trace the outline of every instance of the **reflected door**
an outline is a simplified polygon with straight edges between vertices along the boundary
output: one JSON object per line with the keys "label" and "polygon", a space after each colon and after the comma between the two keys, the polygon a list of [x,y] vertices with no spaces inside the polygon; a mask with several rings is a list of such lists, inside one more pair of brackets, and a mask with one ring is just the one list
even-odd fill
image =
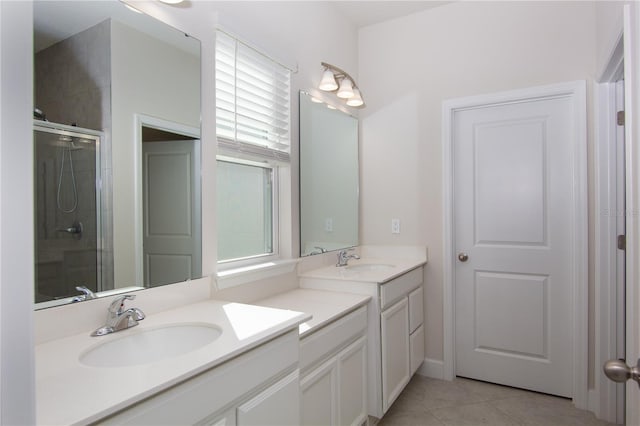
{"label": "reflected door", "polygon": [[199,141],[186,140],[180,141],[145,142],[142,144],[143,164],[143,218],[144,236],[143,240],[144,286],[148,287],[184,281],[201,275],[201,238],[199,214],[200,209],[199,170]]}
{"label": "reflected door", "polygon": [[494,105],[457,111],[454,118],[454,146],[455,242],[457,253],[455,274],[456,314],[456,375],[568,397],[573,396],[572,327],[572,194],[572,150],[575,125],[572,100],[567,96],[502,105]]}

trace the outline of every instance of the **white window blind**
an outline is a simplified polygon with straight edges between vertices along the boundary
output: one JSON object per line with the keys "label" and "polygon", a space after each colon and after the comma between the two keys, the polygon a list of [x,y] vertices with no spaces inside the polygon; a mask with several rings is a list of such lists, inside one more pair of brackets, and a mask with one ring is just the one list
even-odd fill
{"label": "white window blind", "polygon": [[219,147],[224,150],[248,154],[252,156],[266,157],[281,161],[289,161],[290,141],[290,70],[220,30],[216,32],[216,122]]}

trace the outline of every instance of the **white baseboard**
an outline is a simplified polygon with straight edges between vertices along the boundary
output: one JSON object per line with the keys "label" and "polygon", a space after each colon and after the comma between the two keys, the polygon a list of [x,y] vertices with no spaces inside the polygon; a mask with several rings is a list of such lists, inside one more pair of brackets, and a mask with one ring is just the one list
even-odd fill
{"label": "white baseboard", "polygon": [[419,375],[431,378],[443,380],[444,378],[444,361],[440,360],[425,358],[422,364],[417,371]]}

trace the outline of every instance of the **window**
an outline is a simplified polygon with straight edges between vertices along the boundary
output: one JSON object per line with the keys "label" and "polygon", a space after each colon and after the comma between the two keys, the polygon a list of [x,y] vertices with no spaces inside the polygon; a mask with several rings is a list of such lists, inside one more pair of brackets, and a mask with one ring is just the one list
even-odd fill
{"label": "window", "polygon": [[218,262],[251,258],[256,256],[273,255],[277,246],[277,241],[274,235],[274,191],[273,187],[275,168],[268,166],[243,163],[218,159],[217,164],[217,209],[218,231]]}
{"label": "window", "polygon": [[227,266],[261,262],[278,256],[278,213],[279,209],[278,188],[278,169],[290,166],[290,70],[220,30],[216,33],[216,125],[219,155],[217,161],[217,200],[218,262]]}

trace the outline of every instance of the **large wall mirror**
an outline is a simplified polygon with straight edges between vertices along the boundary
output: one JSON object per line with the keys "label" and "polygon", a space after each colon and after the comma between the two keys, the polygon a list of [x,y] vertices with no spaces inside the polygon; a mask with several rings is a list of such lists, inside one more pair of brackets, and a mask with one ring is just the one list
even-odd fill
{"label": "large wall mirror", "polygon": [[103,1],[34,1],[34,112],[35,288],[35,308],[42,308],[120,292],[178,282],[201,277],[200,140],[200,42],[177,30],[116,0]]}
{"label": "large wall mirror", "polygon": [[359,169],[358,164],[358,123],[357,119],[318,100],[304,92],[300,92],[300,200],[301,256],[305,256],[352,247],[358,244]]}

